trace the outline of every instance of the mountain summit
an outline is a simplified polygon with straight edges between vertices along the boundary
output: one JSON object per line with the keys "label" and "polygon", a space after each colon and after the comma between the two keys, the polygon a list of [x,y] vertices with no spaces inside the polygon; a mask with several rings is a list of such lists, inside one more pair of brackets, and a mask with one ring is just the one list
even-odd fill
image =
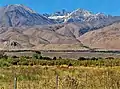
{"label": "mountain summit", "polygon": [[19,10],[20,12],[25,10],[29,12],[30,13],[36,13],[36,12],[26,6],[25,6],[22,4],[16,4],[12,5],[8,5],[3,8],[6,8],[6,12],[7,11]]}
{"label": "mountain summit", "polygon": [[8,5],[4,7],[1,7],[0,10],[0,26],[4,27],[9,26],[13,27],[18,26],[26,26],[41,25],[47,24],[51,24],[55,23],[51,20],[45,17],[44,17],[41,15],[37,13],[31,9],[23,5],[19,4],[15,4],[13,5]]}

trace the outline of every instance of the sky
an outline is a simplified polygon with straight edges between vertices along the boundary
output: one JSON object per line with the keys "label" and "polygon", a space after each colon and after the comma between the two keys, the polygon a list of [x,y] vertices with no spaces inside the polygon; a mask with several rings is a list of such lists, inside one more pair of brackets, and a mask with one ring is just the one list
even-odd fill
{"label": "sky", "polygon": [[88,10],[95,13],[100,12],[107,14],[114,15],[120,15],[120,0],[0,0],[0,6],[4,6],[10,4],[23,4],[31,8],[37,12],[40,13],[50,13],[64,9],[66,9],[68,11],[72,11],[78,8],[80,8]]}

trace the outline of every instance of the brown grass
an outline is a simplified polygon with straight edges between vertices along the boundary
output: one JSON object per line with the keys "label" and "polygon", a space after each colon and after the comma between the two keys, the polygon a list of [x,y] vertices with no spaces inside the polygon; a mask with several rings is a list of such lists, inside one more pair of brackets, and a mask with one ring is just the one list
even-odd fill
{"label": "brown grass", "polygon": [[14,79],[14,73],[16,73],[17,81],[17,89],[56,89],[56,75],[58,75],[58,89],[120,89],[120,67],[112,67],[114,68],[104,67],[100,68],[96,67],[70,67],[64,66],[60,67],[54,66],[31,66],[33,67],[27,66],[13,66],[15,67],[0,68],[0,89],[13,89]]}

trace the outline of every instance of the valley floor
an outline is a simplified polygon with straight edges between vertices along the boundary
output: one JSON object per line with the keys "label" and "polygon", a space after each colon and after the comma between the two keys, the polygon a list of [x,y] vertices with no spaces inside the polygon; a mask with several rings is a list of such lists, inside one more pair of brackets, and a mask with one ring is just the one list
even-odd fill
{"label": "valley floor", "polygon": [[[78,59],[80,57],[87,57],[85,58],[89,57],[88,58],[96,57],[100,57],[104,58],[109,57],[120,58],[120,53],[111,53],[113,52],[109,53],[108,51],[108,53],[98,52],[90,52],[88,51],[82,52],[82,49],[80,53],[79,50],[74,51],[76,52],[73,51],[69,52],[59,51],[61,52],[57,51],[59,52],[53,52],[41,51],[41,55],[44,56],[51,57],[49,58],[57,57],[57,58],[61,57],[65,59]],[[35,54],[35,52],[26,52],[22,51],[24,52],[5,52],[6,55],[11,56],[19,56],[17,57],[24,56],[28,56],[32,57],[33,54]]]}

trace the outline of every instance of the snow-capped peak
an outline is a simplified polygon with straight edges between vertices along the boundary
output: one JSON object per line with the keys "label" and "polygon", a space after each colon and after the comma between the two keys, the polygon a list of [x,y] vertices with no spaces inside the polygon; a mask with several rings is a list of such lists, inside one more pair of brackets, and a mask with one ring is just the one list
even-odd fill
{"label": "snow-capped peak", "polygon": [[[61,21],[66,22],[70,22],[68,21],[72,22],[71,21],[77,21],[75,20],[79,21],[77,20],[81,21],[85,20],[84,19],[89,17],[94,15],[90,12],[86,10],[79,8],[74,11],[72,12],[67,12],[67,14],[61,14],[61,12],[58,12],[53,15],[53,14],[48,17],[50,19],[56,20],[60,22],[63,22]],[[65,12],[65,11],[64,10],[64,12]],[[73,20],[71,20],[71,19],[72,19]]]}
{"label": "snow-capped peak", "polygon": [[60,21],[60,23],[73,22],[92,22],[99,21],[103,20],[104,21],[110,17],[110,18],[113,16],[106,15],[103,13],[95,13],[97,14],[90,12],[92,11],[90,11],[83,9],[79,8],[75,10],[66,14],[61,14],[61,12],[58,12],[53,15],[53,14],[48,16],[48,18],[54,20],[59,23]]}
{"label": "snow-capped peak", "polygon": [[99,16],[108,16],[103,13],[100,13],[100,12],[94,15]]}
{"label": "snow-capped peak", "polygon": [[91,15],[92,15],[92,13],[86,10],[79,8],[78,9],[70,13],[71,16],[77,16],[75,15],[79,16],[77,15],[81,16],[85,16],[87,17]]}

